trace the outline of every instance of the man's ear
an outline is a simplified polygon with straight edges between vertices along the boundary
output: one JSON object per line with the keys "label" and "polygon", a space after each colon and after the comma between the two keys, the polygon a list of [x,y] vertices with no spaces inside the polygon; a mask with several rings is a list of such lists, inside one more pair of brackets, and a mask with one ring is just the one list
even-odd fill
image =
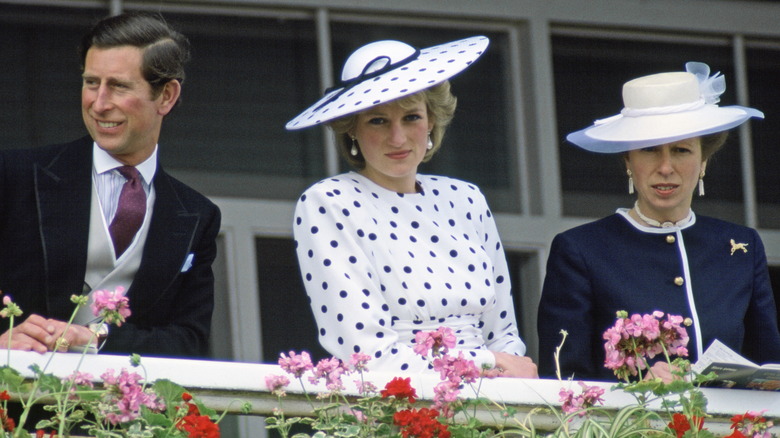
{"label": "man's ear", "polygon": [[174,79],[167,82],[157,99],[158,99],[158,114],[164,116],[168,114],[175,105],[179,98],[181,93],[181,85],[179,81]]}

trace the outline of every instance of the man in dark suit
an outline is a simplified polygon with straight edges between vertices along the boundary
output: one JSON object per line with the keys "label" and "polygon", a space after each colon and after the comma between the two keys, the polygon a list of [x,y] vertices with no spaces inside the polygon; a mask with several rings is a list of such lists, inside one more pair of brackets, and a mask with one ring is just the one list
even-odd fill
{"label": "man in dark suit", "polygon": [[[216,255],[216,239],[220,226],[220,210],[205,197],[167,174],[157,162],[157,145],[163,119],[179,101],[184,74],[183,66],[189,57],[189,43],[184,36],[170,28],[160,17],[142,14],[125,14],[101,20],[82,41],[82,114],[89,136],[66,144],[0,153],[0,290],[11,296],[24,312],[23,321],[12,330],[11,348],[44,352],[53,349],[86,345],[93,335],[87,327],[93,315],[82,311],[60,344],[55,344],[74,308],[69,296],[95,290],[125,288],[132,314],[121,327],[111,327],[102,351],[162,356],[201,357],[207,354],[213,304],[214,280],[211,265]],[[114,226],[131,230],[125,237],[117,237]],[[135,204],[123,201],[125,189],[135,197]],[[0,349],[9,343],[7,331],[0,336]]]}

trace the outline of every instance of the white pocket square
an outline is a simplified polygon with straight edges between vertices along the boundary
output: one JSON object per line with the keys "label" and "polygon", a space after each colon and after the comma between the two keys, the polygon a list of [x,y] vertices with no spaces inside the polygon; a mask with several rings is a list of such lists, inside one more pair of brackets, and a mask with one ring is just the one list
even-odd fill
{"label": "white pocket square", "polygon": [[185,272],[189,271],[192,266],[192,265],[194,258],[194,253],[189,253],[186,258],[181,270],[181,272]]}

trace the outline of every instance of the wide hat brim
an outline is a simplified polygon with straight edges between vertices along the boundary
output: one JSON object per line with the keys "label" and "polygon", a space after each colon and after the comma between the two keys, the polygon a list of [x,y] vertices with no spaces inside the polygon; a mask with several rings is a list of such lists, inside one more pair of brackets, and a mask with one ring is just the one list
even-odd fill
{"label": "wide hat brim", "polygon": [[320,124],[410,95],[444,82],[465,69],[484,53],[490,41],[486,36],[476,36],[423,49],[421,49],[417,58],[401,66],[352,86],[345,92],[343,87],[328,92],[324,97],[286,124],[286,130],[296,130]]}
{"label": "wide hat brim", "polygon": [[706,104],[696,110],[669,114],[646,115],[635,117],[618,115],[595,123],[590,127],[571,133],[567,137],[568,141],[588,151],[603,153],[618,153],[648,147],[661,145],[690,138],[724,131],[738,126],[752,117],[763,118],[764,114],[760,111],[749,107],[737,106],[720,107],[713,104]]}

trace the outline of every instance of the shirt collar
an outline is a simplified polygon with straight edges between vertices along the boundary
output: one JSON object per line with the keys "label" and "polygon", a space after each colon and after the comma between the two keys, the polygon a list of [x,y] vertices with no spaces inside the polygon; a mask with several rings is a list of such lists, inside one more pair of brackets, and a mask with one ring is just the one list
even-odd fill
{"label": "shirt collar", "polygon": [[[96,142],[93,142],[93,164],[97,173],[100,174],[107,172],[124,165],[124,164],[117,160],[107,152],[99,147]],[[144,181],[147,185],[151,185],[157,166],[157,157],[158,145],[155,145],[155,148],[149,158],[135,167],[143,177]]]}

